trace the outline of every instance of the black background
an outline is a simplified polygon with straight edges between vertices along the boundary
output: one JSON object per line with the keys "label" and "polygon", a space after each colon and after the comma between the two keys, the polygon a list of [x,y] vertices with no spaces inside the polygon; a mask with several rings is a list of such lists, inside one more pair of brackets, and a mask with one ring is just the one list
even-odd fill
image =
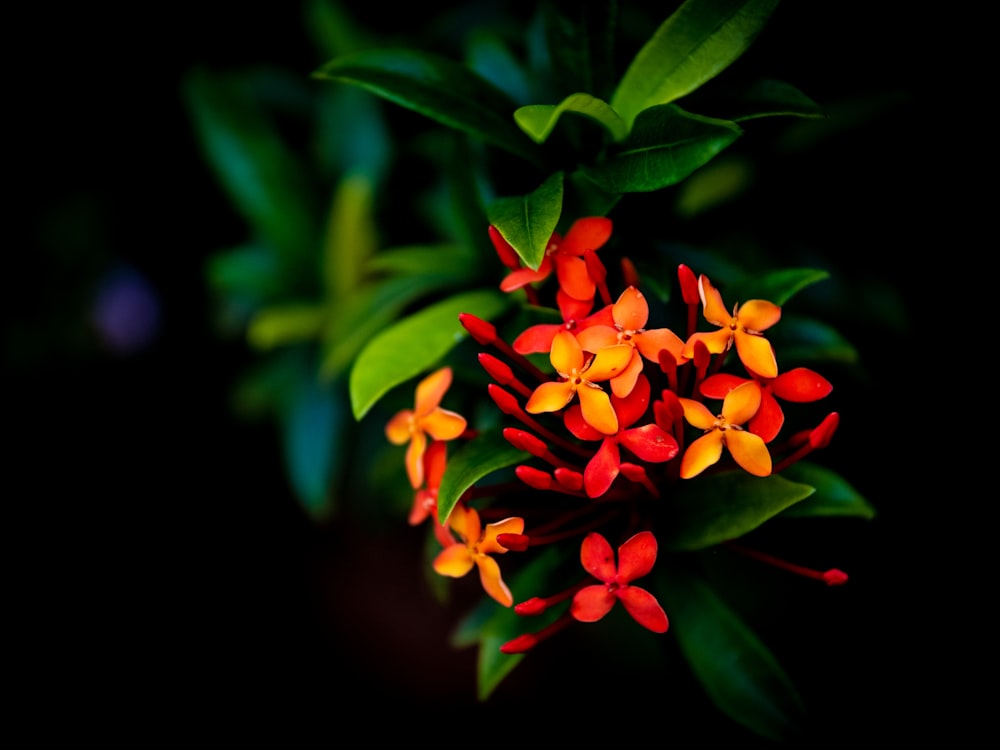
{"label": "black background", "polygon": [[[274,60],[307,75],[317,66],[295,4],[217,2],[114,11],[75,5],[19,12],[12,27],[32,42],[13,63],[8,98],[12,240],[3,281],[4,379],[11,477],[5,491],[18,553],[10,575],[23,602],[13,617],[23,627],[24,695],[31,703],[61,699],[76,707],[96,698],[154,710],[160,693],[189,706],[236,702],[246,706],[320,700],[332,718],[345,719],[344,706],[385,699],[391,712],[421,709],[431,728],[430,706],[456,704],[471,713],[475,654],[450,650],[445,640],[456,615],[429,601],[416,565],[421,540],[404,532],[383,537],[350,517],[322,530],[305,519],[287,486],[271,426],[237,421],[226,405],[233,380],[252,358],[242,345],[214,335],[202,266],[212,252],[240,241],[245,231],[197,151],[180,95],[180,79],[196,63],[227,69]],[[945,34],[906,8],[784,3],[775,14],[754,63],[794,74],[796,82],[819,102],[891,92],[905,102],[804,172],[813,180],[779,195],[806,231],[825,233],[844,267],[859,263],[896,286],[912,326],[896,339],[865,339],[863,326],[852,332],[875,377],[856,405],[870,426],[845,429],[858,465],[847,474],[881,512],[863,531],[850,526],[839,565],[853,576],[844,589],[796,588],[803,598],[774,629],[789,639],[777,648],[818,708],[822,736],[844,739],[862,731],[890,737],[933,691],[924,681],[939,660],[922,591],[934,588],[936,612],[957,606],[920,564],[925,497],[932,469],[906,442],[921,353],[915,348],[931,270],[921,257],[940,249],[936,228],[945,176],[927,148],[938,124],[929,101],[934,75],[924,47]],[[628,712],[626,665],[605,675],[584,674],[572,634],[545,655],[532,655],[497,695],[497,705],[533,706],[553,722],[575,724],[594,711]],[[121,260],[142,271],[161,303],[162,324],[151,346],[127,357],[103,350],[87,322],[88,306],[101,275]],[[745,740],[681,680],[675,699],[687,720],[703,718],[708,734]],[[405,29],[410,11],[374,3],[356,11],[377,27]],[[547,708],[546,679],[562,671],[560,709]],[[913,660],[913,628],[923,628],[919,663]]]}

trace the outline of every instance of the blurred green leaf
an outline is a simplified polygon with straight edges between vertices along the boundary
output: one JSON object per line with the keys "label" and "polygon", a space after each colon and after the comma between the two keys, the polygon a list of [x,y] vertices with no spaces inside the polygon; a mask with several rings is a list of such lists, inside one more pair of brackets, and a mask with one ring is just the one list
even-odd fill
{"label": "blurred green leaf", "polygon": [[787,368],[787,363],[824,362],[838,362],[848,364],[857,364],[860,360],[860,355],[856,348],[831,326],[812,317],[790,314],[783,314],[781,321],[767,332],[768,338],[780,354],[781,361]]}
{"label": "blurred green leaf", "polygon": [[501,430],[488,430],[480,432],[476,437],[461,444],[448,458],[447,465],[438,490],[437,503],[438,519],[443,525],[464,492],[478,481],[495,471],[529,459],[531,454],[513,447],[504,437]]}
{"label": "blurred green leaf", "polygon": [[487,218],[514,249],[529,268],[537,270],[543,259],[551,236],[557,225],[561,214],[563,194],[563,172],[556,172],[549,177],[533,192],[524,196],[499,198],[487,207]]}
{"label": "blurred green leaf", "polygon": [[631,127],[639,114],[650,107],[671,102],[695,90],[717,75],[743,54],[763,28],[779,0],[686,0],[659,28],[633,59],[619,83],[609,103]]}
{"label": "blurred green leaf", "polygon": [[698,550],[740,537],[756,528],[773,516],[814,493],[813,487],[790,481],[779,475],[757,477],[740,470],[699,475],[695,480],[685,480],[680,483],[668,513],[671,521],[665,526],[668,530],[661,540],[663,547],[676,550]]}
{"label": "blurred green leaf", "polygon": [[743,303],[750,299],[763,299],[783,307],[798,292],[811,285],[829,278],[830,274],[826,271],[820,269],[794,268],[773,270],[749,276],[737,283],[731,284],[725,296],[727,300]]}
{"label": "blurred green leaf", "polygon": [[424,115],[444,125],[463,131],[535,164],[541,164],[541,151],[513,123],[512,114],[516,106],[504,92],[466,66],[434,53],[411,49],[369,49],[334,58],[312,74],[314,78],[359,85],[388,100]]}
{"label": "blurred green leaf", "polygon": [[487,320],[500,314],[511,303],[507,296],[496,290],[476,290],[458,294],[433,304],[381,331],[369,341],[359,354],[351,370],[349,384],[352,408],[355,419],[360,420],[387,391],[432,367],[460,341],[469,335],[459,322],[459,313],[470,313]]}
{"label": "blurred green leaf", "polygon": [[264,308],[255,314],[249,322],[247,332],[248,342],[255,348],[262,351],[289,344],[312,340],[319,340],[327,315],[325,306],[315,303],[289,303]]}
{"label": "blurred green leaf", "polygon": [[277,251],[280,269],[292,280],[300,279],[306,270],[312,270],[317,225],[313,187],[308,178],[308,171],[282,139],[267,113],[254,97],[247,82],[236,74],[215,74],[203,68],[195,68],[184,78],[183,91],[196,136],[206,161],[214,171],[236,208],[263,242]]}
{"label": "blurred green leaf", "polygon": [[230,296],[247,298],[257,305],[272,299],[283,290],[277,262],[273,251],[257,245],[249,245],[218,252],[208,259],[206,272],[209,285],[219,296],[226,297]]}
{"label": "blurred green leaf", "polygon": [[672,568],[656,576],[656,594],[671,618],[671,629],[687,662],[713,702],[725,715],[759,735],[775,741],[789,741],[801,733],[805,710],[800,694],[773,654],[747,626],[715,593],[706,582],[680,568]]}
{"label": "blurred green leaf", "polygon": [[453,244],[429,244],[398,247],[382,250],[370,258],[365,268],[366,274],[392,274],[434,276],[440,275],[459,282],[477,274],[480,261],[468,248]]}
{"label": "blurred green leaf", "polygon": [[699,168],[680,184],[675,205],[678,215],[687,218],[697,216],[740,195],[750,186],[754,172],[753,163],[745,157],[732,157],[722,156]]}
{"label": "blurred green leaf", "polygon": [[364,265],[377,249],[377,238],[373,210],[375,187],[371,178],[361,173],[353,173],[340,180],[335,189],[324,246],[322,265],[326,294],[335,298],[355,288],[362,278]]}
{"label": "blurred green leaf", "polygon": [[563,113],[577,114],[590,118],[604,126],[614,141],[619,141],[625,138],[627,131],[624,121],[607,103],[586,93],[577,93],[566,97],[559,105],[529,105],[521,107],[515,111],[514,118],[519,127],[537,143],[543,143],[552,132]]}
{"label": "blurred green leaf", "polygon": [[736,122],[742,122],[753,119],[771,116],[792,116],[813,119],[821,119],[827,116],[819,105],[794,86],[786,82],[770,79],[759,79],[742,95],[734,102],[731,110],[724,113],[724,118]]}
{"label": "blurred green leaf", "polygon": [[876,509],[840,475],[825,467],[805,461],[798,461],[783,471],[782,475],[794,481],[809,485],[815,488],[815,493],[801,502],[794,504],[780,513],[782,517],[798,517],[840,516],[855,517],[871,520],[876,516]]}
{"label": "blurred green leaf", "polygon": [[742,134],[742,130],[733,123],[688,113],[674,105],[667,104],[646,109],[639,116],[630,135],[621,145],[620,149],[599,164],[583,167],[584,174],[605,190],[612,193],[645,192],[657,190],[676,184],[707,163]]}

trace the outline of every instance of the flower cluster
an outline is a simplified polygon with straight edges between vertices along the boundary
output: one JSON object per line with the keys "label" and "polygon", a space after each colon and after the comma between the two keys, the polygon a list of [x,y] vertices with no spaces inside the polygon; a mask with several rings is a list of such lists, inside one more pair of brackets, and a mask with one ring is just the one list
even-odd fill
{"label": "flower cluster", "polygon": [[[465,418],[440,406],[453,378],[448,366],[431,373],[417,385],[415,408],[397,413],[385,428],[388,439],[399,446],[408,443],[405,463],[415,494],[409,521],[413,526],[430,520],[441,549],[432,566],[439,575],[461,578],[476,567],[485,593],[526,618],[563,604],[565,611],[544,628],[517,636],[500,647],[503,653],[522,653],[571,623],[600,621],[618,601],[638,624],[657,634],[668,631],[668,615],[654,593],[633,583],[652,571],[656,562],[662,512],[678,484],[723,471],[741,471],[762,478],[781,471],[829,442],[840,421],[835,411],[809,429],[800,430],[779,441],[786,421],[781,403],[815,402],[829,395],[833,387],[822,375],[802,366],[783,371],[767,332],[781,321],[782,307],[765,299],[751,299],[728,306],[709,278],[679,264],[676,278],[686,310],[686,331],[650,326],[650,306],[634,267],[622,261],[623,290],[612,298],[606,267],[597,254],[612,236],[612,222],[603,217],[577,219],[564,236],[554,233],[538,270],[521,267],[519,256],[494,226],[488,232],[499,257],[509,270],[499,289],[511,294],[521,292],[537,307],[544,286],[555,280],[554,306],[562,322],[530,325],[508,344],[492,324],[470,313],[460,314],[460,322],[483,350],[478,361],[492,380],[487,393],[511,424],[502,430],[507,442],[530,457],[514,466],[515,483],[466,490],[443,519],[439,517],[438,490],[447,467],[446,443],[470,436]],[[584,572],[555,594],[542,591],[516,604],[497,559],[509,552],[523,553],[553,544],[575,544]],[[847,581],[840,571],[815,572],[734,543],[731,547],[754,558],[834,584]],[[538,366],[545,356],[552,370]]]}

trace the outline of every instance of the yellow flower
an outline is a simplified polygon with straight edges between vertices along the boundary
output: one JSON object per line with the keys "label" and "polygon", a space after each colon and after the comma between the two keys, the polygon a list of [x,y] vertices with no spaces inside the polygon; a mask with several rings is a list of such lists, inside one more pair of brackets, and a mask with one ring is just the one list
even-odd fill
{"label": "yellow flower", "polygon": [[591,358],[585,358],[584,350],[573,334],[568,331],[561,331],[554,336],[549,360],[562,380],[543,383],[535,389],[525,406],[525,411],[532,413],[553,412],[563,408],[571,401],[574,395],[578,396],[584,420],[601,433],[612,435],[618,432],[618,420],[608,394],[596,383],[610,379],[621,372],[632,359],[633,347],[622,344],[602,347]]}
{"label": "yellow flower", "polygon": [[720,460],[724,446],[741,467],[750,473],[759,476],[769,476],[772,469],[772,459],[762,437],[743,429],[742,425],[755,415],[760,405],[761,391],[755,382],[747,382],[728,392],[723,401],[721,414],[714,416],[703,403],[688,398],[679,398],[686,420],[694,426],[707,432],[689,445],[683,456],[680,469],[680,477],[686,479],[696,476]]}
{"label": "yellow flower", "polygon": [[718,331],[695,333],[690,336],[683,350],[683,357],[693,360],[695,343],[701,340],[712,354],[724,353],[735,344],[740,359],[749,370],[765,378],[777,377],[778,370],[773,347],[760,333],[778,322],[781,316],[781,308],[770,301],[754,299],[748,301],[741,306],[737,302],[730,315],[718,290],[712,286],[708,278],[703,273],[699,279],[698,286],[704,310],[704,317],[708,322],[720,327]]}
{"label": "yellow flower", "polygon": [[385,433],[389,441],[397,446],[409,442],[405,458],[405,464],[412,487],[417,490],[423,485],[424,477],[423,455],[427,447],[427,435],[437,440],[452,440],[462,435],[467,425],[466,419],[457,413],[443,409],[438,405],[452,383],[452,370],[446,366],[425,377],[416,387],[415,409],[402,409],[387,423]]}
{"label": "yellow flower", "polygon": [[482,528],[480,518],[476,510],[458,503],[449,516],[448,526],[463,539],[443,549],[434,560],[433,569],[441,575],[458,578],[466,575],[474,566],[478,567],[482,585],[487,594],[504,606],[509,607],[514,603],[512,593],[502,579],[498,563],[489,555],[506,553],[508,550],[497,542],[497,536],[504,533],[521,534],[524,529],[524,518],[511,517]]}

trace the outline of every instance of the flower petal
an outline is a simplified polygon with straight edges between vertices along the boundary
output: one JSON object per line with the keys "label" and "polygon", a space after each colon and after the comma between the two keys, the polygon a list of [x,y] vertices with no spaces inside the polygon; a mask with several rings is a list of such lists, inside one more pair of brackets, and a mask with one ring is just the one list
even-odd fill
{"label": "flower petal", "polygon": [[638,331],[647,324],[649,309],[644,295],[633,286],[629,286],[620,296],[613,307],[613,316],[616,324],[626,331]]}
{"label": "flower petal", "polygon": [[757,476],[767,476],[771,474],[772,468],[772,460],[764,441],[760,436],[745,430],[736,430],[730,429],[725,432],[725,444],[733,458],[745,471]]}
{"label": "flower petal", "polygon": [[556,303],[563,320],[568,321],[579,320],[583,319],[590,314],[594,304],[594,298],[584,299],[576,299],[567,294],[561,288],[556,290]]}
{"label": "flower petal", "polygon": [[549,256],[544,256],[538,270],[533,270],[529,268],[523,268],[513,271],[502,280],[498,288],[505,292],[511,292],[533,283],[540,282],[544,280],[551,274],[553,267],[551,260]]}
{"label": "flower petal", "polygon": [[688,423],[697,428],[704,430],[713,429],[716,425],[717,417],[701,402],[685,398],[678,398],[684,412],[684,417]]}
{"label": "flower petal", "polygon": [[581,562],[585,570],[604,583],[614,583],[617,572],[614,557],[614,553],[606,538],[596,532],[589,532],[581,544]]}
{"label": "flower petal", "polygon": [[675,361],[683,359],[684,341],[668,328],[660,328],[644,331],[635,335],[633,339],[635,345],[645,358],[653,362],[658,362],[660,351],[668,351]]}
{"label": "flower petal", "polygon": [[763,389],[762,396],[759,409],[747,424],[750,431],[760,436],[766,443],[770,443],[779,433],[784,421],[783,411],[777,401],[768,389]]}
{"label": "flower petal", "polygon": [[679,447],[676,440],[657,425],[652,423],[621,432],[618,439],[620,443],[639,458],[648,462],[663,462],[671,459],[677,454]]}
{"label": "flower petal", "polygon": [[502,579],[499,564],[492,558],[483,554],[475,556],[475,562],[479,569],[481,583],[486,593],[505,607],[510,607],[513,603],[513,597],[511,591]]}
{"label": "flower petal", "polygon": [[613,607],[617,599],[614,595],[609,592],[606,586],[600,585],[586,586],[575,594],[570,609],[570,614],[577,620],[583,622],[595,622],[603,618]]}
{"label": "flower petal", "polygon": [[773,378],[777,376],[778,369],[773,348],[768,340],[760,335],[748,333],[739,329],[734,336],[737,352],[742,362],[747,369],[764,378]]}
{"label": "flower petal", "polygon": [[392,443],[396,445],[401,445],[409,441],[411,436],[410,429],[411,422],[414,412],[409,409],[405,409],[396,413],[389,421],[386,426],[385,431],[387,439]]}
{"label": "flower petal", "polygon": [[775,396],[790,402],[809,402],[818,400],[828,395],[832,390],[832,384],[817,373],[807,368],[799,367],[782,373],[770,383],[771,389]]}
{"label": "flower petal", "polygon": [[593,325],[578,331],[576,335],[577,340],[583,350],[587,352],[596,353],[601,349],[610,346],[618,345],[618,331],[613,326],[603,325]]}
{"label": "flower petal", "polygon": [[534,391],[524,407],[528,413],[556,412],[566,406],[572,398],[577,389],[568,381],[560,381],[558,382],[549,382],[540,384]]}
{"label": "flower petal", "polygon": [[604,439],[605,435],[597,430],[585,421],[582,415],[582,411],[579,405],[573,405],[564,413],[564,424],[569,431],[578,439],[591,441]]}
{"label": "flower petal", "polygon": [[550,362],[557,372],[567,374],[583,368],[584,362],[584,353],[574,334],[563,329],[553,337],[552,347],[550,351]]}
{"label": "flower petal", "polygon": [[781,319],[781,307],[767,300],[751,299],[738,308],[738,319],[741,327],[754,331],[761,332],[776,324]]}
{"label": "flower petal", "polygon": [[621,399],[623,399],[630,395],[643,369],[643,360],[638,351],[633,348],[633,354],[628,364],[622,372],[610,379],[610,384],[613,395]]}
{"label": "flower petal", "polygon": [[427,376],[416,386],[415,411],[418,417],[422,417],[437,408],[452,382],[452,371],[450,367],[443,367]]}
{"label": "flower petal", "polygon": [[680,470],[680,477],[686,479],[691,478],[699,474],[710,466],[718,462],[722,454],[723,444],[722,433],[718,430],[713,430],[690,444],[683,455]]}
{"label": "flower petal", "polygon": [[729,391],[747,382],[749,379],[726,373],[717,373],[710,376],[703,381],[699,387],[699,390],[704,397],[715,399],[723,399]]}
{"label": "flower petal", "polygon": [[436,490],[439,486],[446,467],[447,457],[447,444],[444,442],[434,441],[428,447],[424,456],[424,462],[425,476],[428,489]]}
{"label": "flower petal", "polygon": [[606,435],[613,435],[618,432],[619,427],[616,413],[610,402],[609,395],[597,386],[584,385],[576,389],[584,420],[597,430]]}
{"label": "flower petal", "polygon": [[748,381],[727,393],[722,405],[722,414],[728,424],[737,425],[742,425],[755,415],[759,408],[761,399],[761,387],[757,381]]}
{"label": "flower petal", "polygon": [[433,563],[434,570],[440,575],[457,578],[465,576],[474,566],[475,562],[469,550],[464,544],[457,543],[443,549],[437,556]]}
{"label": "flower petal", "polygon": [[704,344],[709,353],[714,354],[720,354],[726,352],[732,343],[733,337],[733,333],[727,326],[714,331],[693,333],[688,339],[683,348],[682,355],[686,360],[694,359],[695,344],[700,341]]}
{"label": "flower petal", "polygon": [[427,443],[427,437],[423,432],[417,431],[412,435],[412,439],[407,448],[404,460],[409,480],[413,489],[418,489],[423,485],[424,479],[424,467],[423,458]]}
{"label": "flower petal", "polygon": [[428,414],[420,420],[420,427],[435,439],[444,441],[456,439],[466,430],[467,422],[464,417],[452,411],[438,408]]}
{"label": "flower petal", "polygon": [[483,538],[477,546],[480,553],[487,554],[504,553],[509,550],[497,542],[498,534],[523,534],[525,523],[522,517],[511,517],[490,524],[485,527]]}
{"label": "flower petal", "polygon": [[666,613],[653,595],[644,589],[633,586],[626,586],[618,590],[617,594],[618,598],[629,613],[639,624],[656,633],[662,633],[668,631],[669,623]]}
{"label": "flower petal", "polygon": [[603,347],[596,352],[585,372],[586,379],[591,382],[603,381],[620,374],[630,362],[634,353],[633,347],[625,344],[609,346]]}
{"label": "flower petal", "polygon": [[554,337],[560,330],[565,330],[562,324],[537,324],[526,329],[511,343],[514,350],[521,354],[540,353],[550,353]]}
{"label": "flower petal", "polygon": [[715,325],[723,326],[728,324],[732,317],[729,310],[725,306],[720,293],[711,283],[708,277],[703,274],[699,277],[698,286],[704,310],[704,316],[707,321]]}
{"label": "flower petal", "polygon": [[560,288],[569,296],[578,300],[593,300],[596,290],[596,286],[588,273],[585,261],[579,257],[568,256],[558,252],[553,258],[554,265]]}
{"label": "flower petal", "polygon": [[560,253],[579,256],[589,250],[596,250],[605,245],[612,233],[612,221],[605,217],[594,216],[577,219],[570,227],[565,236],[558,245]]}
{"label": "flower petal", "polygon": [[612,394],[611,401],[618,417],[620,430],[629,427],[641,418],[647,411],[650,398],[650,387],[648,379],[640,374],[637,378],[634,386],[627,396],[621,397]]}
{"label": "flower petal", "polygon": [[605,439],[599,449],[587,464],[584,474],[584,487],[588,497],[595,498],[604,494],[610,487],[619,473],[620,461],[620,454],[617,443],[610,439]]}
{"label": "flower petal", "polygon": [[658,546],[654,535],[648,531],[641,531],[634,535],[619,547],[618,556],[618,572],[616,580],[621,585],[626,585],[650,572],[655,564]]}

